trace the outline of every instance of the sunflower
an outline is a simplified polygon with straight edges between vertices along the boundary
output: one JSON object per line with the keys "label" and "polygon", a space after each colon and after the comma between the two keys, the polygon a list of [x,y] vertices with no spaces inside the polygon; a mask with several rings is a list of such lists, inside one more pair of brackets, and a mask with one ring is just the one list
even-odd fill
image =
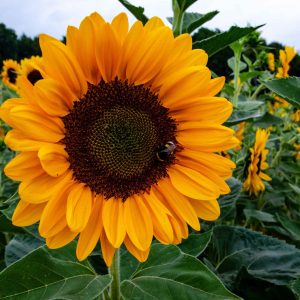
{"label": "sunflower", "polygon": [[292,121],[296,122],[300,122],[300,109],[294,109],[294,111],[292,115]]}
{"label": "sunflower", "polygon": [[271,53],[267,53],[268,67],[270,71],[274,72],[275,70],[275,61],[274,54],[270,52]]}
{"label": "sunflower", "polygon": [[62,247],[78,236],[77,256],[80,261],[88,256],[100,239],[104,259],[107,265],[111,264],[115,250],[124,243],[128,250],[140,261],[146,261],[153,237],[163,244],[178,243],[188,236],[188,225],[196,230],[200,230],[199,218],[206,220],[216,220],[220,213],[217,197],[231,191],[224,180],[231,176],[234,163],[216,153],[236,146],[237,141],[232,130],[221,125],[231,114],[233,105],[225,99],[215,96],[224,85],[224,77],[211,79],[211,71],[206,67],[207,55],[203,50],[192,50],[192,39],[187,33],[174,38],[172,31],[157,17],[152,18],[144,25],[137,20],[129,30],[127,16],[123,13],[115,17],[111,23],[106,23],[99,14],[93,13],[82,21],[79,28],[68,27],[66,45],[47,35],[40,36],[43,64],[41,71],[42,77],[21,99],[10,99],[1,106],[1,116],[13,129],[7,134],[5,141],[10,148],[20,152],[5,168],[6,175],[15,180],[21,181],[19,188],[20,201],[13,214],[13,225],[27,226],[39,221],[39,233],[44,237],[49,248]]}
{"label": "sunflower", "polygon": [[265,186],[263,180],[269,181],[272,179],[268,175],[262,172],[268,168],[268,163],[266,162],[266,158],[269,150],[265,149],[266,144],[269,134],[268,130],[258,129],[256,132],[256,137],[254,147],[250,149],[249,157],[249,161],[246,165],[247,178],[244,183],[244,189],[252,194],[258,195],[259,192],[265,190]]}
{"label": "sunflower", "polygon": [[235,132],[235,136],[239,141],[240,142],[238,146],[234,149],[236,150],[240,150],[244,139],[244,134],[246,122],[242,122],[237,125],[237,128]]}
{"label": "sunflower", "polygon": [[17,61],[10,59],[3,61],[3,68],[1,76],[4,84],[11,89],[17,91],[18,89],[16,82],[17,84],[17,78],[20,70],[20,66]]}
{"label": "sunflower", "polygon": [[290,67],[290,63],[293,59],[297,53],[293,47],[286,46],[284,50],[280,50],[279,58],[281,67],[279,67],[276,76],[278,78],[285,78],[289,76],[288,72],[289,72]]}
{"label": "sunflower", "polygon": [[20,68],[20,73],[17,79],[17,85],[19,86],[21,95],[23,89],[27,90],[37,82],[42,79],[43,79],[41,72],[42,64],[42,58],[38,56],[33,56],[30,58],[24,58],[20,63],[21,67]]}

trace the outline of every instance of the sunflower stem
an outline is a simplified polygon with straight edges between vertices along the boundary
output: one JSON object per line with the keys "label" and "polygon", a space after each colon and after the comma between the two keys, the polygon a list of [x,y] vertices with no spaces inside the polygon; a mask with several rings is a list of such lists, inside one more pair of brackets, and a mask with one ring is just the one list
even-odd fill
{"label": "sunflower stem", "polygon": [[110,299],[113,300],[119,300],[120,298],[120,249],[118,248],[115,252],[112,264],[110,268],[110,273],[112,277],[112,281],[110,289]]}
{"label": "sunflower stem", "polygon": [[174,35],[175,37],[181,34],[182,32],[182,25],[184,12],[179,6],[177,2],[177,0],[172,0],[173,16],[173,20],[172,22]]}
{"label": "sunflower stem", "polygon": [[239,79],[240,69],[241,55],[243,47],[242,43],[241,43],[238,41],[232,44],[231,45],[231,49],[233,50],[235,59],[234,70],[234,87],[233,106],[236,108],[238,105],[238,98],[240,91],[240,86]]}

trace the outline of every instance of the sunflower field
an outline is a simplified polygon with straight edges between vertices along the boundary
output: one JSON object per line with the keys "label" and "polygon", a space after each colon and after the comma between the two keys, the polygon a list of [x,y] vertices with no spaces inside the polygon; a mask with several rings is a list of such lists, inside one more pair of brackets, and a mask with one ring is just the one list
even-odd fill
{"label": "sunflower field", "polygon": [[203,37],[203,25],[217,15],[218,10],[206,13],[190,12],[196,0],[172,0],[173,15],[167,24],[157,17],[147,17],[143,8],[122,0],[118,0],[137,20],[130,24],[126,13],[119,13],[109,23],[96,11],[84,18],[78,27],[68,26],[63,42],[44,33],[39,36],[39,49],[30,56],[3,58],[0,86],[0,299],[148,300],[239,300],[295,300],[300,299],[300,79],[296,62],[300,58],[292,44],[278,49],[265,44],[261,36],[262,26],[233,27]]}

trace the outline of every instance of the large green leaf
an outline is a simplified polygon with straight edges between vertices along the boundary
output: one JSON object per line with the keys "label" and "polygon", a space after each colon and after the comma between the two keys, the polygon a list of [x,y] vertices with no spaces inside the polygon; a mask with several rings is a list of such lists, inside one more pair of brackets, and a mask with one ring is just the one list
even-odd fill
{"label": "large green leaf", "polygon": [[10,240],[5,249],[5,262],[7,266],[15,262],[23,257],[32,251],[44,244],[45,243],[41,240],[30,236],[15,236],[14,238]]}
{"label": "large green leaf", "polygon": [[14,226],[11,221],[5,215],[0,212],[0,232],[13,233],[24,233],[24,230],[22,228]]}
{"label": "large green leaf", "polygon": [[241,299],[227,291],[219,279],[200,261],[194,257],[184,253],[177,247],[173,245],[166,246],[159,244],[154,244],[151,248],[150,256],[146,262],[139,265],[137,269],[128,280],[124,280],[121,284],[121,294],[125,300],[140,299],[147,300],[145,299],[184,300],[192,299],[219,300]]}
{"label": "large green leaf", "polygon": [[194,42],[193,44],[193,48],[199,48],[204,50],[209,54],[207,55],[211,56],[228,46],[232,43],[236,41],[250,33],[261,27],[262,26],[254,27],[245,27],[243,28],[235,26],[232,26],[228,31],[218,34],[203,40]]}
{"label": "large green leaf", "polygon": [[300,222],[295,221],[290,219],[285,216],[282,216],[278,214],[276,216],[277,219],[285,230],[287,231],[291,239],[295,241],[300,241]]}
{"label": "large green leaf", "polygon": [[196,257],[200,255],[206,248],[210,241],[212,235],[212,231],[208,231],[203,233],[201,232],[197,234],[190,234],[189,237],[180,244],[179,247],[183,252]]}
{"label": "large green leaf", "polygon": [[222,195],[218,200],[219,203],[221,208],[221,216],[219,219],[221,222],[225,220],[230,219],[231,220],[235,218],[236,212],[236,202],[240,195],[242,188],[242,183],[237,179],[233,177],[232,177],[227,180],[227,184],[229,185],[231,191],[230,193],[226,195]]}
{"label": "large green leaf", "polygon": [[251,220],[249,219],[254,219],[259,221],[261,222],[272,223],[276,223],[276,219],[272,214],[257,210],[253,209],[244,209],[244,213],[247,221]]}
{"label": "large green leaf", "polygon": [[231,126],[239,123],[244,121],[248,121],[262,116],[262,111],[261,113],[260,108],[263,106],[264,102],[260,101],[254,101],[248,100],[250,101],[242,101],[238,103],[238,107],[234,109],[230,117],[226,122],[225,124],[229,126]]}
{"label": "large green leaf", "polygon": [[201,26],[205,23],[209,21],[215,17],[219,12],[217,11],[212,11],[210,12],[205,14],[193,13],[185,13],[184,15],[182,29],[182,33],[190,33],[192,32]]}
{"label": "large green leaf", "polygon": [[280,118],[270,114],[267,111],[263,116],[257,119],[253,122],[253,126],[254,125],[260,128],[267,128],[274,125],[279,125],[283,123],[283,120]]}
{"label": "large green leaf", "polygon": [[144,14],[144,8],[139,6],[135,6],[130,3],[126,0],[117,0],[126,7],[134,16],[144,24],[148,21],[148,19]]}
{"label": "large green leaf", "polygon": [[298,300],[300,300],[300,276],[298,279],[291,283],[291,288],[294,293],[297,297]]}
{"label": "large green leaf", "polygon": [[215,262],[216,268],[221,277],[227,285],[232,288],[236,285],[236,281],[243,268],[254,278],[277,285],[288,285],[290,281],[294,280],[300,276],[300,250],[285,242],[241,227],[225,226],[215,226],[213,233],[212,241],[214,249],[214,256],[217,258]]}
{"label": "large green leaf", "polygon": [[286,78],[275,79],[268,81],[264,82],[264,85],[272,91],[274,92],[294,106],[299,109],[300,107],[300,77],[290,77]]}
{"label": "large green leaf", "polygon": [[111,281],[110,275],[101,276],[95,274],[86,261],[81,263],[75,258],[75,251],[76,243],[72,242],[71,244],[58,250],[50,250],[45,246],[38,248],[4,270],[0,274],[0,299],[15,299],[19,300],[26,299],[34,300],[59,299],[69,299],[80,300],[93,299],[97,297],[107,288]]}

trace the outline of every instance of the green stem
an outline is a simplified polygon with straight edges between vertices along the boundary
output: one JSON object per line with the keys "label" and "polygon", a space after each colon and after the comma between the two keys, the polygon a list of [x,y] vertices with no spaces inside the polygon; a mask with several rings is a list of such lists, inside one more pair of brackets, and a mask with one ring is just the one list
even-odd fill
{"label": "green stem", "polygon": [[233,106],[236,107],[238,106],[238,97],[240,92],[239,83],[240,64],[241,58],[241,51],[239,50],[235,51],[234,50],[235,59],[234,76],[234,91],[233,102]]}
{"label": "green stem", "polygon": [[120,249],[117,249],[115,252],[112,264],[110,268],[110,273],[112,277],[112,281],[110,289],[110,299],[113,300],[119,300],[120,298]]}
{"label": "green stem", "polygon": [[260,84],[251,97],[252,100],[256,99],[256,97],[263,88],[264,90],[264,85],[262,84]]}
{"label": "green stem", "polygon": [[176,0],[174,0],[172,1],[173,11],[173,32],[175,37],[181,34],[182,32],[182,25],[184,12],[181,10]]}

